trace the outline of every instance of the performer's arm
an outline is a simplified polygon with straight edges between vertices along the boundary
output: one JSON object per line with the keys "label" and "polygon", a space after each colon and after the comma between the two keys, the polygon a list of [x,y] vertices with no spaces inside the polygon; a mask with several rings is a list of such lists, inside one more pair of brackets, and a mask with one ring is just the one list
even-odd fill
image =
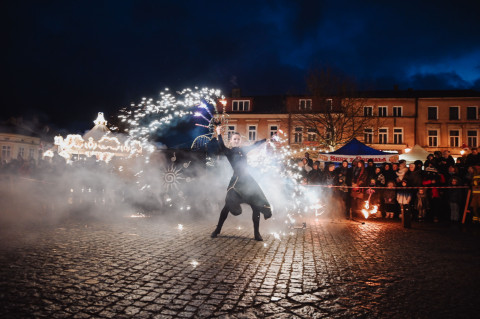
{"label": "performer's arm", "polygon": [[262,140],[257,141],[253,144],[249,146],[243,147],[243,151],[246,153],[266,142],[266,139],[262,139]]}
{"label": "performer's arm", "polygon": [[217,132],[217,137],[219,146],[221,151],[224,152],[228,149],[225,145],[221,134],[221,126],[217,126],[216,130]]}

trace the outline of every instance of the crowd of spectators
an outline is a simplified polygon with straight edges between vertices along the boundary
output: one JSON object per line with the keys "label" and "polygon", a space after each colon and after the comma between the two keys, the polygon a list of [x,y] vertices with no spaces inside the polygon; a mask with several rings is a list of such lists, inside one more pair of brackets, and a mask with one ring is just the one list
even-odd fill
{"label": "crowd of spectators", "polygon": [[377,205],[382,218],[399,218],[403,212],[412,213],[414,220],[436,222],[441,221],[462,222],[463,212],[466,205],[468,189],[472,190],[468,205],[474,223],[480,223],[480,155],[476,148],[472,148],[470,153],[454,160],[449,151],[436,151],[428,156],[424,161],[419,160],[409,164],[402,160],[397,163],[384,163],[378,166],[370,159],[366,163],[360,159],[354,160],[351,164],[345,160],[338,166],[333,163],[326,163],[321,170],[321,162],[311,160],[308,153],[299,164],[303,184],[315,186],[333,187],[333,194],[343,201],[347,218],[352,214],[358,214],[368,201],[370,206]]}
{"label": "crowd of spectators", "polygon": [[[397,163],[384,163],[379,165],[370,160],[366,162],[358,158],[351,163],[344,161],[339,165],[313,161],[307,152],[300,163],[301,183],[321,187],[325,196],[334,196],[344,203],[346,217],[360,213],[367,200],[370,206],[377,205],[383,218],[399,218],[403,212],[411,212],[417,221],[448,221],[457,222],[461,221],[466,203],[468,188],[472,191],[469,199],[470,215],[473,223],[480,223],[480,155],[476,148],[472,148],[470,153],[454,160],[449,151],[437,151],[430,155],[423,161],[419,160],[409,164],[402,160]],[[100,176],[109,176],[111,169],[109,165],[91,158],[75,162],[69,170],[64,158],[56,154],[52,158],[35,161],[19,158],[1,163],[0,172],[2,178],[15,175],[50,184],[61,182],[69,184],[61,188],[65,190],[75,189],[74,194],[83,194],[75,200],[84,201],[87,193],[92,197],[93,202],[105,202],[105,198],[115,196],[107,196],[107,191],[118,192],[120,187],[117,182],[113,186],[106,187],[106,179],[94,178]],[[123,186],[121,198],[127,197]],[[75,174],[70,178],[64,175]]]}

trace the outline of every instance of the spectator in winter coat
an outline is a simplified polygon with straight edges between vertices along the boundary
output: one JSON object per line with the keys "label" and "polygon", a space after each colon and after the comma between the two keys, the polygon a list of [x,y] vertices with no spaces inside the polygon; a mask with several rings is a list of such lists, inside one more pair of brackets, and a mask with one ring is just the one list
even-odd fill
{"label": "spectator in winter coat", "polygon": [[405,180],[406,179],[408,184],[412,187],[417,187],[422,186],[422,182],[423,180],[421,167],[419,168],[414,164],[410,164],[408,169],[409,169],[405,176]]}
{"label": "spectator in winter coat", "polygon": [[434,156],[433,154],[429,154],[427,157],[426,161],[424,162],[424,166],[426,169],[431,162],[435,168],[436,166],[436,161],[434,160]]}
{"label": "spectator in winter coat", "polygon": [[375,169],[375,173],[374,178],[376,181],[377,186],[381,187],[385,187],[386,185],[386,183],[385,176],[384,176],[380,167],[376,167]]}
{"label": "spectator in winter coat", "polygon": [[427,195],[429,199],[429,206],[430,210],[427,214],[427,217],[432,220],[438,222],[441,217],[442,208],[441,205],[441,197],[439,189],[434,186],[439,186],[441,180],[441,176],[433,165],[433,163],[429,163],[425,171],[426,171],[423,182],[422,181],[423,186],[427,186],[431,187],[428,190]]}
{"label": "spectator in winter coat", "polygon": [[453,158],[450,154],[450,151],[446,150],[444,151],[443,151],[438,163],[438,170],[443,174],[447,174],[448,168],[448,167],[456,165],[455,164],[455,162]]}
{"label": "spectator in winter coat", "polygon": [[418,221],[424,221],[426,217],[427,212],[429,209],[429,202],[427,196],[426,191],[424,188],[420,188],[417,192],[414,207],[418,217]]}
{"label": "spectator in winter coat", "polygon": [[375,167],[376,169],[373,159],[368,159],[367,164],[367,165],[366,169],[368,178],[371,178],[375,176]]}
{"label": "spectator in winter coat", "polygon": [[335,171],[335,176],[336,174],[337,179],[342,176],[345,177],[345,184],[346,182],[349,187],[351,185],[352,173],[352,169],[348,167],[348,161],[344,160],[341,164]]}
{"label": "spectator in winter coat", "polygon": [[307,151],[305,154],[305,159],[307,160],[307,164],[311,167],[313,167],[313,161],[310,157],[310,155]]}
{"label": "spectator in winter coat", "polygon": [[[464,200],[464,189],[458,188],[452,188],[447,190],[448,201],[450,208],[450,220],[453,222],[458,222],[460,219],[460,211],[462,204]],[[457,186],[461,186],[460,180],[457,176],[453,176],[449,182],[449,186],[455,187]]]}
{"label": "spectator in winter coat", "polygon": [[330,186],[334,185],[335,175],[335,171],[334,173],[335,167],[336,166],[332,163],[331,163],[327,165],[323,174],[323,181],[322,181],[324,185],[330,185]]}
{"label": "spectator in winter coat", "polygon": [[397,174],[396,180],[397,184],[400,184],[404,178],[407,172],[408,172],[408,168],[406,166],[406,161],[404,160],[400,160],[398,169],[396,172],[396,176]]}
{"label": "spectator in winter coat", "polygon": [[465,164],[467,167],[470,166],[480,165],[480,155],[476,147],[472,147],[471,149],[471,153],[467,155],[465,160]]}
{"label": "spectator in winter coat", "polygon": [[395,181],[396,177],[395,171],[394,173],[393,171],[390,163],[384,163],[383,172],[384,177],[385,175],[385,179],[387,183],[390,181]]}
{"label": "spectator in winter coat", "polygon": [[402,180],[400,183],[400,186],[405,189],[401,189],[397,190],[396,198],[398,203],[400,206],[402,214],[404,214],[409,211],[410,211],[410,203],[412,198],[411,191],[410,189],[406,189],[408,185],[406,180]]}
{"label": "spectator in winter coat", "polygon": [[395,183],[394,181],[391,181],[387,182],[387,188],[383,193],[383,207],[384,211],[383,214],[384,214],[386,218],[393,218],[397,211],[396,193],[394,187],[395,189]]}
{"label": "spectator in winter coat", "polygon": [[307,173],[307,183],[311,185],[320,185],[322,182],[322,173],[320,169],[319,170],[320,163],[319,161],[315,161],[313,164],[313,167],[311,171]]}

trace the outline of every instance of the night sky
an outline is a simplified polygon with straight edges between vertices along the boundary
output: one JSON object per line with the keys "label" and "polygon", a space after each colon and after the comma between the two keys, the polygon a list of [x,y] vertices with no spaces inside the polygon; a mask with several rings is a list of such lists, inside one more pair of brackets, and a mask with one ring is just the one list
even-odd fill
{"label": "night sky", "polygon": [[480,1],[182,1],[74,1],[6,0],[1,3],[2,61],[2,86],[0,119],[4,120],[11,116],[37,117],[58,127],[82,130],[91,128],[97,112],[102,111],[109,117],[119,109],[145,97],[155,97],[166,87],[176,90],[194,86],[220,88],[227,96],[233,87],[240,87],[243,95],[258,95],[303,93],[306,77],[310,71],[327,67],[353,77],[366,89],[392,89],[395,84],[401,89],[480,89]]}

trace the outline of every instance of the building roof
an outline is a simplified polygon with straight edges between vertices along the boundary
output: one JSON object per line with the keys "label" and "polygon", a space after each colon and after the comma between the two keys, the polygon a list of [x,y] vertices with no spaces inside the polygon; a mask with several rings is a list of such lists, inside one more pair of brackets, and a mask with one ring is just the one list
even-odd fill
{"label": "building roof", "polygon": [[[472,90],[417,90],[409,89],[407,90],[386,90],[364,91],[360,91],[356,97],[361,98],[384,98],[397,99],[434,98],[480,98],[480,91]],[[246,96],[242,97],[251,99],[252,106],[250,111],[234,112],[230,112],[233,114],[243,114],[247,113],[260,114],[280,114],[288,112],[286,102],[287,98],[303,98],[311,96],[309,95],[270,95],[266,96]],[[243,98],[241,97],[235,97],[234,99]],[[333,95],[332,98],[336,98]]]}
{"label": "building roof", "polygon": [[0,133],[15,134],[32,137],[35,137],[40,138],[40,135],[32,129],[29,128],[24,126],[15,124],[10,122],[2,122],[4,123],[0,123]]}
{"label": "building roof", "polygon": [[254,96],[252,104],[252,111],[255,113],[273,114],[278,113],[283,113],[286,111],[285,96],[283,95],[270,95],[268,96]]}
{"label": "building roof", "polygon": [[359,92],[359,96],[369,98],[448,98],[452,97],[456,98],[469,97],[480,97],[480,91],[472,90],[417,90],[410,89],[406,90],[385,90],[365,91]]}

